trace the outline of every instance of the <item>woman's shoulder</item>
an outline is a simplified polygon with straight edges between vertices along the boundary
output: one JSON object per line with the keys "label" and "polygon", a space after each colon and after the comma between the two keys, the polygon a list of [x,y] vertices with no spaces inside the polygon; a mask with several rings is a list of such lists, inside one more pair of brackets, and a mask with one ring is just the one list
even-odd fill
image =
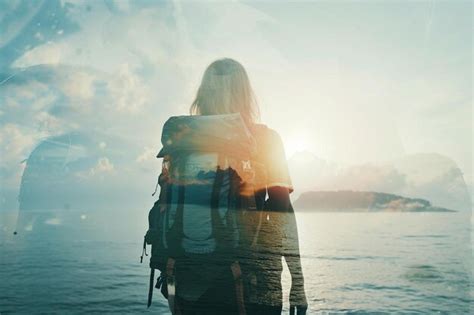
{"label": "woman's shoulder", "polygon": [[268,126],[261,124],[255,124],[253,129],[257,144],[257,160],[261,160],[266,167],[266,183],[267,187],[279,186],[289,188],[290,192],[293,190],[288,168],[284,146],[281,138],[277,131],[268,127]]}
{"label": "woman's shoulder", "polygon": [[281,141],[281,138],[277,131],[271,128],[264,124],[253,124],[251,128],[251,131],[254,136],[258,139],[264,139],[268,141],[273,141],[278,140],[276,141]]}
{"label": "woman's shoulder", "polygon": [[285,156],[283,142],[278,132],[275,130],[263,124],[255,124],[251,131],[255,139],[260,152],[264,156],[270,156],[275,159],[279,155]]}

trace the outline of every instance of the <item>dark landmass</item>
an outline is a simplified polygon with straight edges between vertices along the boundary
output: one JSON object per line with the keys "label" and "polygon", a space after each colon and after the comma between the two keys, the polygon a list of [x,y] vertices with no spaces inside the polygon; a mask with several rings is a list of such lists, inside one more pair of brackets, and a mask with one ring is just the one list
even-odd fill
{"label": "dark landmass", "polygon": [[318,212],[456,212],[456,211],[444,208],[432,206],[430,202],[424,199],[416,198],[409,198],[397,195],[377,192],[357,191],[310,191],[302,194],[294,203],[294,208],[298,210],[302,210]]}

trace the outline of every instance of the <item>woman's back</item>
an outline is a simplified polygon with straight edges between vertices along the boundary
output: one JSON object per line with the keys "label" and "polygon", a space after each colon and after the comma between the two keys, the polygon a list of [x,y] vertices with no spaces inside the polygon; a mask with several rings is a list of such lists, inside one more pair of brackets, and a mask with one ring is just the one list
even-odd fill
{"label": "woman's back", "polygon": [[[193,313],[197,307],[207,314],[215,313],[223,304],[228,309],[244,314],[241,280],[247,278],[247,312],[255,314],[276,314],[281,312],[282,301],[281,278],[281,256],[286,258],[292,277],[300,291],[299,305],[306,305],[301,267],[299,260],[298,239],[291,232],[296,232],[296,228],[289,229],[288,226],[297,227],[289,195],[293,190],[281,137],[273,130],[257,122],[258,108],[246,71],[240,63],[231,59],[221,59],[212,63],[205,71],[195,99],[190,110],[192,115],[207,116],[238,114],[256,142],[256,152],[250,149],[250,143],[244,147],[235,152],[235,144],[230,138],[227,146],[241,157],[219,162],[212,180],[214,184],[210,200],[215,200],[217,196],[222,197],[221,186],[227,182],[219,174],[227,174],[236,173],[240,179],[237,183],[239,197],[236,209],[247,210],[251,209],[260,219],[247,222],[247,228],[258,232],[251,237],[252,242],[244,242],[240,252],[247,258],[243,272],[240,271],[239,262],[235,261],[230,269],[226,267],[227,262],[223,262],[223,271],[213,275],[214,280],[210,281],[202,278],[198,267],[187,270],[177,268],[177,297],[181,298],[182,314]],[[186,185],[180,184],[177,208],[179,214],[177,222],[182,222]],[[222,230],[218,210],[211,216],[217,231]],[[182,286],[181,290],[199,292],[190,299],[185,294],[180,296],[180,281]],[[206,139],[201,139],[206,147],[212,146],[213,133]],[[288,247],[296,250],[295,260],[288,259]],[[171,145],[177,139],[182,139],[183,134],[189,134],[189,128],[179,133],[176,139],[171,139]],[[214,210],[219,203],[211,201],[210,208]],[[205,266],[209,264],[204,256],[199,256],[204,259],[200,265]],[[252,152],[242,160],[243,152]],[[192,285],[201,278],[204,283]],[[239,161],[232,166],[231,160]],[[200,183],[203,179],[198,179],[195,184]],[[290,300],[290,304],[295,304],[295,300]],[[225,215],[225,222],[230,222]],[[228,199],[224,204],[230,204]]]}

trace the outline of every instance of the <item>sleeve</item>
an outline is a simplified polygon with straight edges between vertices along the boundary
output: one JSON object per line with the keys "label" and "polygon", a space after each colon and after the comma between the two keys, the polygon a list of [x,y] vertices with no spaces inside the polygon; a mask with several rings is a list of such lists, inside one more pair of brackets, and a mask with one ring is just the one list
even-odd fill
{"label": "sleeve", "polygon": [[266,189],[268,196],[267,200],[265,200],[264,209],[267,210],[277,212],[285,212],[292,211],[289,195],[293,190],[291,179],[289,173],[286,157],[282,141],[278,133],[271,129],[267,129],[264,143],[265,145],[263,153],[265,161],[266,175]]}
{"label": "sleeve", "polygon": [[267,188],[276,187],[280,187],[287,188],[291,194],[293,188],[290,176],[284,148],[281,138],[277,132],[268,128],[268,133],[266,139],[265,147],[266,149],[264,153],[267,167]]}

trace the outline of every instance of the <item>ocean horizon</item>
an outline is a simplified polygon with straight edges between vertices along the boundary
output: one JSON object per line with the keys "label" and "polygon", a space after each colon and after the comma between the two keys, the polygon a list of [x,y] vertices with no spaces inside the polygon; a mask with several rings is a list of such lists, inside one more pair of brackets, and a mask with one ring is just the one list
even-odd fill
{"label": "ocean horizon", "polygon": [[[386,313],[409,314],[470,314],[473,300],[472,285],[472,223],[467,213],[319,213],[297,212],[301,254],[309,309],[307,314],[374,314]],[[149,272],[147,256],[141,265],[139,259],[146,223],[146,213],[118,212],[91,212],[83,213],[71,211],[60,218],[38,218],[30,231],[19,231],[17,235],[12,234],[12,222],[16,221],[16,213],[2,212],[0,247],[0,314],[32,314],[149,313],[170,314],[166,301],[156,289],[154,293],[154,300],[150,309],[146,308]],[[285,267],[282,279],[284,291],[284,312],[288,311],[288,297],[291,280]]]}

